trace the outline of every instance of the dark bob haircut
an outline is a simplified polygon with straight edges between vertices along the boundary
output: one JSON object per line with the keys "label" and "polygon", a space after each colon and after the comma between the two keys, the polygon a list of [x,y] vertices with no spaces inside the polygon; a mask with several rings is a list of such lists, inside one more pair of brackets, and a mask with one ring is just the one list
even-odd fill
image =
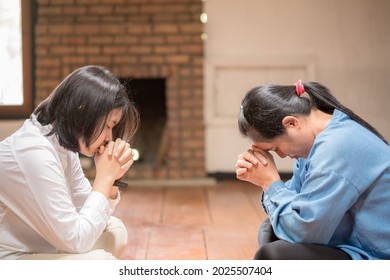
{"label": "dark bob haircut", "polygon": [[79,139],[82,139],[87,147],[100,135],[103,130],[110,112],[115,109],[122,109],[122,118],[118,124],[113,128],[113,139],[120,138],[128,142],[131,141],[139,125],[139,114],[135,105],[130,100],[125,87],[120,82],[110,71],[101,66],[89,65],[80,68],[69,74],[39,106],[35,110],[33,114],[37,116],[37,119],[43,126],[51,124],[52,128],[48,135],[56,135],[61,146],[74,152],[80,152]]}

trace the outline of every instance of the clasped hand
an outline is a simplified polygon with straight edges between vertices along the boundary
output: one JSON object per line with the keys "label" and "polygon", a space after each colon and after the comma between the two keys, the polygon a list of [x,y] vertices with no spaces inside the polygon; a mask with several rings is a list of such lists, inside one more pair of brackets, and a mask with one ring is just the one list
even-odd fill
{"label": "clasped hand", "polygon": [[252,148],[241,154],[239,154],[237,161],[235,165],[237,179],[243,180],[259,186],[265,191],[274,181],[281,180],[279,175],[272,155],[267,151],[262,150],[253,145]]}
{"label": "clasped hand", "polygon": [[107,176],[112,176],[113,180],[119,179],[124,175],[134,162],[133,159],[134,154],[132,148],[131,150],[130,144],[125,141],[118,138],[114,141],[110,141],[106,146],[101,146],[98,152],[95,156],[96,173],[103,173],[109,175]]}

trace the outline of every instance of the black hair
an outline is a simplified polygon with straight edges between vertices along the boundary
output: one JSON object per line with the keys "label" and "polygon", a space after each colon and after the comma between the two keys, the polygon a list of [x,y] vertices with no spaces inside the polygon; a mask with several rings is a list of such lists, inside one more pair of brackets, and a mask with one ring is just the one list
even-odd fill
{"label": "black hair", "polygon": [[285,129],[282,123],[283,118],[287,116],[308,116],[313,108],[332,115],[335,108],[348,115],[352,119],[371,131],[387,144],[386,140],[377,130],[351,110],[343,105],[330,93],[329,89],[317,82],[307,82],[303,84],[306,93],[308,94],[309,98],[297,96],[295,85],[275,85],[269,84],[256,87],[247,92],[243,99],[238,119],[238,125],[241,134],[250,138],[256,141],[269,141],[284,133]]}
{"label": "black hair", "polygon": [[51,124],[53,129],[47,135],[56,135],[61,146],[69,150],[76,152],[80,152],[79,139],[82,139],[87,148],[100,135],[103,130],[110,112],[115,109],[122,109],[122,117],[118,124],[113,128],[113,139],[120,138],[126,141],[131,141],[139,125],[139,114],[136,106],[129,98],[126,89],[114,75],[107,69],[101,66],[89,65],[80,68],[68,75],[54,90],[45,100],[40,103],[33,113],[37,119],[43,126]]}

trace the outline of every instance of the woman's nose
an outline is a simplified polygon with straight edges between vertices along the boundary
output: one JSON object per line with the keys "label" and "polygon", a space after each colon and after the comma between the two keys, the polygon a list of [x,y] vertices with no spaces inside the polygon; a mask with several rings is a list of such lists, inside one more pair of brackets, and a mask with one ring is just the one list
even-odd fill
{"label": "woman's nose", "polygon": [[112,131],[113,130],[109,129],[106,134],[105,141],[110,142],[108,141],[112,141]]}
{"label": "woman's nose", "polygon": [[284,153],[280,151],[276,151],[276,152],[280,158],[285,158],[286,157],[286,153],[285,155]]}

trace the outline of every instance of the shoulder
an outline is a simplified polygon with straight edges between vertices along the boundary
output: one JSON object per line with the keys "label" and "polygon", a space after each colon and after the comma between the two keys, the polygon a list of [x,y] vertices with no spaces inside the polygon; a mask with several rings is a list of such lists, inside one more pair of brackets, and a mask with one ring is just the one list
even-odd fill
{"label": "shoulder", "polygon": [[30,119],[25,121],[21,128],[12,135],[7,138],[7,142],[16,158],[22,159],[26,161],[42,161],[51,159],[58,161],[60,157],[63,157],[72,152],[69,151],[60,146],[56,135],[47,136],[51,129],[49,126],[42,126],[34,119]]}
{"label": "shoulder", "polygon": [[347,156],[351,159],[364,153],[365,157],[379,156],[372,153],[381,149],[389,157],[389,146],[369,130],[350,118],[349,116],[339,111],[336,110],[331,120],[325,130],[316,136],[311,155],[316,153],[321,155],[326,154],[331,155],[333,154],[341,156]]}
{"label": "shoulder", "polygon": [[22,127],[16,132],[11,136],[9,137],[9,141],[12,146],[14,151],[22,151],[26,152],[30,151],[54,148],[52,143],[46,135],[47,131],[43,126],[38,125],[32,120],[26,120]]}
{"label": "shoulder", "polygon": [[[327,128],[316,137],[314,144],[307,161],[305,161],[307,170],[319,172],[331,172],[339,175],[354,183],[362,184],[363,182],[370,183],[386,170],[390,169],[390,147],[370,131],[341,112],[338,112],[332,119]],[[364,178],[361,178],[364,173]]]}

